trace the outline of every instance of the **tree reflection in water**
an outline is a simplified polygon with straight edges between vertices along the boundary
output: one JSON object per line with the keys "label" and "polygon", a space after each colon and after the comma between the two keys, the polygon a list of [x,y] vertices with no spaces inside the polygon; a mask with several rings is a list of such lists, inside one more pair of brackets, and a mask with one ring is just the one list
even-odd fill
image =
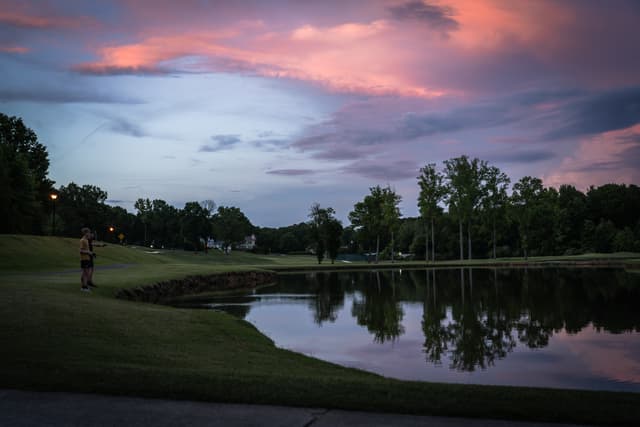
{"label": "tree reflection in water", "polygon": [[[640,331],[640,313],[635,308],[640,301],[640,277],[609,269],[563,269],[551,268],[519,269],[499,269],[416,270],[401,274],[395,271],[349,273],[351,290],[355,293],[351,312],[359,324],[373,334],[375,342],[394,341],[404,333],[402,303],[422,301],[423,313],[421,324],[425,339],[423,349],[427,363],[439,364],[448,359],[451,370],[470,371],[487,368],[514,350],[519,342],[529,348],[541,348],[547,346],[552,335],[563,330],[575,334],[591,323],[598,330],[603,329],[611,332]],[[617,278],[611,282],[612,273]]]}
{"label": "tree reflection in water", "polygon": [[404,333],[404,328],[401,323],[404,313],[400,304],[396,297],[396,291],[395,272],[390,273],[391,279],[387,281],[382,278],[388,275],[383,276],[379,271],[370,273],[374,276],[375,285],[370,284],[361,289],[360,295],[354,298],[352,308],[352,314],[357,320],[358,325],[365,326],[374,336],[374,341],[381,343],[389,340],[394,341]]}
{"label": "tree reflection in water", "polygon": [[[466,371],[489,368],[520,345],[530,348],[545,348],[553,335],[561,331],[574,334],[592,325],[597,332],[603,330],[611,333],[640,332],[640,275],[627,273],[620,269],[572,269],[566,268],[484,269],[442,269],[391,271],[314,272],[281,276],[278,285],[256,291],[255,295],[246,298],[260,300],[260,294],[285,301],[297,301],[308,306],[317,325],[336,322],[340,312],[349,315],[344,302],[352,301],[350,315],[373,336],[373,342],[380,343],[397,340],[406,332],[403,324],[405,304],[419,303],[423,310],[420,324],[424,338],[422,348],[427,364],[448,364],[451,369]],[[250,304],[232,307],[245,316]],[[223,305],[244,302],[226,297]]]}
{"label": "tree reflection in water", "polygon": [[315,292],[316,296],[310,304],[312,310],[314,314],[314,320],[316,324],[321,325],[325,321],[335,322],[337,316],[337,312],[344,306],[344,289],[340,282],[338,273],[334,272],[327,272],[329,273],[317,275],[317,280],[313,283],[316,285]]}
{"label": "tree reflection in water", "polygon": [[[553,333],[565,330],[570,333],[577,333],[591,323],[598,329],[614,332],[639,330],[640,316],[632,307],[640,301],[640,280],[632,275],[616,272],[617,281],[607,280],[614,271],[610,270],[529,269],[519,270],[488,270],[460,269],[460,289],[458,295],[452,292],[453,275],[451,271],[438,271],[439,280],[447,285],[442,286],[426,283],[422,327],[425,337],[424,351],[429,362],[440,363],[445,356],[449,358],[451,368],[464,371],[485,369],[504,357],[516,347],[516,340],[530,348],[541,348],[547,346]],[[481,278],[474,283],[474,275],[478,272]],[[452,311],[447,317],[447,309]]]}

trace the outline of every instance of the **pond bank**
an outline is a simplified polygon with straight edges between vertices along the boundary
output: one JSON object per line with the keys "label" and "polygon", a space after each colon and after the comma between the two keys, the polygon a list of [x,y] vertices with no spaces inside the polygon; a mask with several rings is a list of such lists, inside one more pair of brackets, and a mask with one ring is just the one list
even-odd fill
{"label": "pond bank", "polygon": [[640,262],[636,256],[631,258],[605,259],[586,259],[582,260],[572,259],[528,260],[497,260],[485,259],[457,261],[438,261],[434,262],[416,261],[405,261],[397,262],[383,261],[376,263],[359,264],[354,263],[316,264],[300,266],[275,266],[269,267],[275,271],[284,272],[323,271],[332,270],[369,270],[405,268],[410,269],[438,268],[442,269],[459,268],[541,268],[550,267],[611,268],[640,269]]}
{"label": "pond bank", "polygon": [[202,275],[190,275],[183,278],[157,282],[153,284],[120,290],[116,294],[116,298],[142,302],[161,303],[185,295],[199,294],[213,292],[246,289],[250,289],[277,281],[277,273],[269,271],[249,271],[245,272],[230,272]]}

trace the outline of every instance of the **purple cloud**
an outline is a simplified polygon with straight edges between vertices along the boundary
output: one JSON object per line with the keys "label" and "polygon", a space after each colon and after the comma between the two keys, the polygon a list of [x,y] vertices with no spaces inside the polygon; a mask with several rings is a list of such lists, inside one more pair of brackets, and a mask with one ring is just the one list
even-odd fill
{"label": "purple cloud", "polygon": [[417,162],[408,160],[398,160],[390,162],[383,159],[378,160],[355,162],[343,168],[342,171],[351,174],[359,175],[368,178],[385,181],[393,181],[414,178],[418,175],[419,169]]}
{"label": "purple cloud", "polygon": [[315,171],[314,170],[306,169],[278,169],[274,170],[270,170],[265,172],[268,174],[276,175],[291,176],[297,176],[310,175],[315,173]]}
{"label": "purple cloud", "polygon": [[487,156],[489,160],[504,163],[532,163],[550,160],[558,156],[553,151],[547,150],[534,150],[518,151],[517,151]]}
{"label": "purple cloud", "polygon": [[142,104],[142,101],[130,97],[99,93],[88,91],[83,92],[71,89],[63,90],[41,88],[19,89],[4,89],[0,88],[0,101],[5,102],[22,101],[57,104],[68,103],[89,103],[112,104]]}
{"label": "purple cloud", "polygon": [[424,1],[411,1],[395,6],[389,7],[388,10],[395,19],[400,20],[418,21],[425,24],[430,28],[440,31],[444,33],[455,30],[459,28],[459,24],[454,18],[454,11],[452,7],[438,5],[422,0]]}
{"label": "purple cloud", "polygon": [[200,147],[199,152],[215,152],[230,149],[242,141],[239,135],[213,135],[210,139],[216,143],[215,145],[205,144]]}
{"label": "purple cloud", "polygon": [[148,136],[148,133],[146,132],[137,124],[121,118],[120,118],[110,121],[112,122],[108,125],[108,129],[114,132],[121,134],[138,138]]}

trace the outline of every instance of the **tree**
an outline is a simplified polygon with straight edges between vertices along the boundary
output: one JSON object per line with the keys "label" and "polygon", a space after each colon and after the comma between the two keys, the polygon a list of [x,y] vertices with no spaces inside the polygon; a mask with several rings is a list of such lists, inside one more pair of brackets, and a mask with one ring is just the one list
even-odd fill
{"label": "tree", "polygon": [[541,179],[528,176],[524,176],[513,186],[513,192],[511,197],[514,210],[514,214],[517,219],[522,249],[526,260],[528,257],[529,239],[532,225],[534,206],[540,198],[544,190]]}
{"label": "tree", "polygon": [[110,206],[106,205],[108,223],[114,227],[114,231],[109,239],[114,242],[119,242],[118,235],[121,234],[124,236],[123,242],[134,237],[134,231],[136,219],[136,216],[128,212],[124,208],[117,206]]}
{"label": "tree", "polygon": [[280,238],[278,244],[281,251],[285,253],[291,252],[296,250],[298,243],[296,236],[293,232],[285,232]]}
{"label": "tree", "polygon": [[335,260],[337,257],[341,243],[341,239],[343,228],[342,223],[335,218],[329,218],[325,226],[326,249],[332,264],[334,264]]}
{"label": "tree", "polygon": [[221,240],[224,244],[227,247],[242,241],[245,237],[251,233],[253,226],[249,220],[239,208],[235,207],[230,207],[220,206],[211,220],[213,232],[216,240]]}
{"label": "tree", "polygon": [[324,258],[326,247],[325,225],[328,220],[334,213],[333,208],[321,208],[318,203],[314,203],[311,207],[308,217],[310,218],[310,225],[312,230],[316,256],[319,264],[321,264]]}
{"label": "tree", "polygon": [[355,204],[353,211],[349,213],[349,219],[354,227],[358,227],[360,231],[368,242],[374,237],[376,244],[376,256],[375,261],[377,264],[380,245],[380,236],[384,233],[391,233],[393,229],[397,224],[400,214],[398,206],[402,197],[398,195],[388,186],[384,188],[377,186],[370,188],[370,194],[365,196],[364,200]]}
{"label": "tree", "polygon": [[45,207],[49,205],[49,195],[55,183],[47,178],[49,165],[48,153],[46,147],[40,143],[34,131],[24,125],[22,119],[0,113],[0,165],[3,171],[0,175],[0,185],[2,204],[0,208],[1,232],[39,233],[43,231],[42,222],[45,217]]}
{"label": "tree", "polygon": [[484,196],[482,200],[483,210],[488,215],[492,228],[492,255],[495,260],[496,257],[496,223],[499,219],[504,218],[508,201],[507,191],[510,181],[509,177],[494,166],[486,168],[486,181],[484,187]]}
{"label": "tree", "polygon": [[558,242],[563,251],[567,254],[571,254],[575,253],[579,250],[584,223],[587,217],[586,196],[572,185],[561,185],[559,189],[558,200]]}
{"label": "tree", "polygon": [[447,180],[447,200],[449,207],[449,212],[457,218],[459,223],[460,253],[460,259],[464,259],[463,250],[463,223],[467,223],[468,249],[468,258],[472,259],[471,234],[471,221],[474,213],[482,200],[483,192],[482,184],[487,170],[487,163],[476,158],[471,160],[465,155],[444,161],[445,167],[445,176]]}
{"label": "tree", "polygon": [[209,218],[212,218],[215,213],[217,204],[216,206],[216,202],[210,199],[206,199],[208,200],[205,200],[200,203],[203,208],[207,213]]}
{"label": "tree", "polygon": [[148,233],[147,235],[148,228],[148,224],[150,220],[152,212],[152,203],[148,198],[144,199],[140,198],[134,203],[134,207],[138,212],[138,216],[141,220],[144,226],[144,236],[143,245],[147,246],[147,241]]}
{"label": "tree", "polygon": [[0,233],[32,233],[38,209],[36,185],[28,165],[26,157],[20,153],[11,153],[10,148],[2,144],[0,148],[0,202]]}
{"label": "tree", "polygon": [[431,227],[432,259],[435,262],[435,236],[434,227],[435,217],[442,210],[439,205],[446,193],[446,189],[443,184],[443,176],[436,171],[435,164],[431,163],[420,169],[420,175],[417,177],[420,188],[420,193],[418,199],[418,206],[422,217],[425,223],[425,260],[429,262],[429,253],[428,248],[429,234],[427,224],[430,223]]}
{"label": "tree", "polygon": [[342,223],[334,217],[335,212],[333,208],[321,208],[317,202],[311,206],[309,216],[310,220],[309,224],[311,228],[315,245],[315,252],[320,265],[324,257],[326,251],[333,265],[336,258],[340,246],[342,231]]}
{"label": "tree", "polygon": [[612,221],[608,220],[601,220],[597,227],[596,227],[594,235],[595,251],[601,253],[608,253],[613,251],[614,247],[614,242],[617,232],[617,231]]}
{"label": "tree", "polygon": [[199,250],[201,239],[206,239],[209,235],[211,231],[211,224],[209,218],[208,211],[197,202],[187,202],[181,213],[180,223],[182,235],[185,243],[197,250]]}
{"label": "tree", "polygon": [[628,227],[625,227],[625,229],[617,232],[613,240],[613,247],[614,251],[619,252],[630,252],[635,250],[636,244],[634,234],[632,230]]}
{"label": "tree", "polygon": [[96,186],[90,185],[86,185],[80,186],[72,182],[65,186],[61,186],[58,192],[58,207],[57,212],[61,220],[60,225],[63,235],[70,236],[76,236],[80,233],[80,229],[85,226],[99,231],[98,238],[102,237],[101,233],[105,231],[109,224],[109,208],[105,203],[108,196],[107,192]]}
{"label": "tree", "polygon": [[606,184],[599,187],[590,187],[586,194],[589,217],[596,224],[603,220],[610,220],[615,227],[619,229],[624,229],[624,227],[632,227],[636,224],[640,210],[640,187],[635,185],[615,184]]}
{"label": "tree", "polygon": [[[181,230],[181,214],[179,210],[165,201],[160,199],[149,200],[140,198],[135,202],[134,206],[137,211],[137,217],[143,226],[144,230],[143,244],[147,246],[149,239],[153,245],[162,246],[168,245],[172,247],[179,246],[185,242],[180,240]],[[201,206],[208,219],[210,214],[206,207]]]}

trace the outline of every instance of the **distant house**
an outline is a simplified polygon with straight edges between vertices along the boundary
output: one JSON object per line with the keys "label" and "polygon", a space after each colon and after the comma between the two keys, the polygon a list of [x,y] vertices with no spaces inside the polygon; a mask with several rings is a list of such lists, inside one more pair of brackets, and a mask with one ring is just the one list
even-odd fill
{"label": "distant house", "polygon": [[[246,236],[242,242],[234,245],[235,249],[242,250],[253,250],[256,246],[256,236],[252,234],[251,236]],[[223,241],[219,241],[212,238],[207,239],[207,248],[213,249],[226,250],[227,251],[231,249],[231,247],[225,248]]]}
{"label": "distant house", "polygon": [[220,249],[220,251],[223,247],[223,242],[219,241],[216,241],[216,240],[212,238],[208,238],[207,243],[207,247],[210,249]]}
{"label": "distant house", "polygon": [[256,246],[256,236],[253,234],[249,236],[246,236],[243,242],[238,245],[237,244],[237,249],[244,250],[253,250]]}

